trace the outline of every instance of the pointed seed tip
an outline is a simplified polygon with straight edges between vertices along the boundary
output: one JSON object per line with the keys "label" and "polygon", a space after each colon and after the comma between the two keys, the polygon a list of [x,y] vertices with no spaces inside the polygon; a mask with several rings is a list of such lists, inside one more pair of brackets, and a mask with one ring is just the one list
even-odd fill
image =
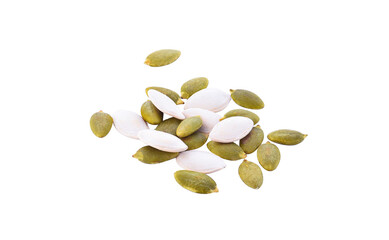
{"label": "pointed seed tip", "polygon": [[305,138],[309,135],[307,134],[305,134],[304,133],[303,138]]}
{"label": "pointed seed tip", "polygon": [[212,191],[215,192],[219,192],[219,189],[217,187]]}

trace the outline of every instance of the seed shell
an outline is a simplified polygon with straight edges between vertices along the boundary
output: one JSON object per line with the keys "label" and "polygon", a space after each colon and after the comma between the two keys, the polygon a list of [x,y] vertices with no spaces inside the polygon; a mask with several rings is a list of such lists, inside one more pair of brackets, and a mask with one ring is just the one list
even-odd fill
{"label": "seed shell", "polygon": [[164,94],[170,98],[174,102],[178,105],[178,104],[182,104],[184,103],[180,97],[179,94],[172,90],[166,88],[153,86],[151,87],[146,88],[146,94],[148,97],[148,91],[151,90],[155,90],[160,92]]}
{"label": "seed shell", "polygon": [[200,116],[202,120],[202,126],[199,130],[200,132],[209,133],[210,133],[214,126],[219,122],[220,116],[220,115],[214,112],[208,110],[197,108],[191,108],[183,111],[184,116],[188,118],[196,116]]}
{"label": "seed shell", "polygon": [[185,119],[185,117],[182,113],[181,109],[168,97],[160,92],[152,89],[151,88],[148,92],[149,98],[154,105],[162,112],[179,119]]}
{"label": "seed shell", "polygon": [[234,143],[220,143],[212,141],[209,141],[207,145],[208,149],[213,153],[222,158],[228,160],[237,160],[246,158],[247,156],[243,149],[236,144]]}
{"label": "seed shell", "polygon": [[189,80],[182,85],[181,90],[181,96],[183,99],[187,99],[193,95],[195,93],[203,89],[207,88],[209,82],[207,78],[203,77],[198,77],[200,78],[196,78]]}
{"label": "seed shell", "polygon": [[227,107],[231,99],[230,95],[218,89],[212,88],[206,88],[195,93],[188,99],[183,109],[198,108],[205,109],[210,111],[217,112],[221,111]]}
{"label": "seed shell", "polygon": [[231,110],[225,114],[223,118],[219,120],[223,120],[230,117],[236,116],[240,116],[250,118],[253,122],[253,124],[255,124],[259,122],[259,118],[258,115],[250,111],[243,109],[233,109],[235,110]]}
{"label": "seed shell", "polygon": [[207,142],[208,136],[206,133],[203,133],[198,131],[186,137],[182,138],[179,138],[188,146],[188,150],[191,150],[196,149],[201,147]]}
{"label": "seed shell", "polygon": [[279,164],[280,160],[281,157],[280,152],[277,146],[268,142],[267,143],[260,146],[259,147],[257,151],[257,157],[260,164],[263,168],[269,171],[272,171],[276,169]]}
{"label": "seed shell", "polygon": [[263,182],[263,175],[260,167],[256,164],[252,162],[245,160],[240,164],[238,171],[240,177],[243,182],[248,186],[254,189],[259,189],[261,186]]}
{"label": "seed shell", "polygon": [[146,102],[142,104],[141,109],[141,114],[143,119],[150,124],[155,125],[161,123],[163,119],[163,113],[156,108],[153,103],[149,100],[146,101]]}
{"label": "seed shell", "polygon": [[282,129],[280,130],[274,131],[268,134],[268,139],[273,142],[286,145],[296,145],[302,142],[307,136],[307,135],[294,130]]}
{"label": "seed shell", "polygon": [[173,117],[170,118],[163,121],[159,124],[157,126],[155,129],[155,130],[164,132],[177,136],[176,133],[177,128],[182,121],[182,120],[177,119]]}
{"label": "seed shell", "polygon": [[193,151],[187,151],[180,153],[176,159],[177,164],[184,169],[198,172],[207,173],[212,173],[220,170],[226,167],[226,165],[223,159],[211,153],[203,151],[195,150],[191,150]]}
{"label": "seed shell", "polygon": [[242,149],[243,149],[245,153],[250,154],[254,152],[262,143],[264,138],[264,133],[260,126],[255,126],[247,136],[241,139],[239,144]]}
{"label": "seed shell", "polygon": [[207,175],[203,173],[187,170],[179,170],[174,173],[174,176],[178,184],[182,186],[184,188],[190,191],[197,193],[203,194],[207,194],[211,193],[218,192],[217,184],[216,183],[212,178]]}
{"label": "seed shell", "polygon": [[145,59],[145,64],[150,66],[153,67],[158,67],[168,65],[172,63],[178,59],[180,57],[181,53],[180,51],[171,49],[162,49],[164,50],[159,50],[154,52],[147,56],[146,61]]}
{"label": "seed shell", "polygon": [[248,134],[249,134],[253,127],[253,123],[251,119],[244,117],[238,116],[234,116],[236,117],[231,117],[224,120],[216,124],[212,130],[209,137],[213,141],[224,143],[234,142],[243,138]]}
{"label": "seed shell", "polygon": [[101,111],[100,111],[93,114],[90,119],[90,127],[92,131],[97,137],[102,138],[106,136],[110,131],[113,123],[113,121],[112,117],[108,114]]}
{"label": "seed shell", "polygon": [[187,118],[180,123],[176,131],[176,135],[179,137],[186,137],[192,134],[198,130],[202,125],[202,121],[200,117],[201,116],[197,116],[193,117]]}
{"label": "seed shell", "polygon": [[171,152],[181,152],[187,150],[187,146],[182,140],[175,136],[161,131],[151,130],[143,130],[138,133],[138,138],[147,145],[149,145],[162,151]]}
{"label": "seed shell", "polygon": [[114,125],[118,132],[125,136],[136,139],[138,139],[137,135],[139,131],[149,129],[148,125],[147,124],[141,116],[133,112],[125,110],[119,110],[112,114]]}
{"label": "seed shell", "polygon": [[161,163],[172,159],[177,157],[179,153],[171,152],[167,152],[159,150],[150,146],[145,146],[141,148],[131,157],[133,157],[144,163],[148,164],[152,164]]}
{"label": "seed shell", "polygon": [[251,109],[260,109],[264,108],[264,104],[262,100],[254,93],[250,91],[241,89],[236,89],[238,90],[230,90],[231,94],[231,98],[232,98],[234,102],[240,106]]}

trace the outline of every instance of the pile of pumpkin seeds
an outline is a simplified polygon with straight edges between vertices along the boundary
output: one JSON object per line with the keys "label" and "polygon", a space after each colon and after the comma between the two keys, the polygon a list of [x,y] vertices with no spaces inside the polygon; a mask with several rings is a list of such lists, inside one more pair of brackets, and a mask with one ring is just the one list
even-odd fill
{"label": "pile of pumpkin seeds", "polygon": [[[256,152],[259,164],[267,171],[274,171],[279,164],[281,156],[279,148],[274,144],[268,141],[263,145],[264,133],[260,126],[256,125],[259,121],[258,115],[247,109],[256,110],[264,108],[264,104],[260,97],[251,91],[241,89],[231,90],[227,93],[215,88],[208,88],[208,79],[204,77],[198,77],[185,82],[181,87],[181,96],[174,91],[166,88],[153,86],[146,88],[146,94],[149,98],[140,108],[140,114],[125,110],[120,110],[110,114],[101,111],[93,114],[90,120],[90,126],[92,131],[97,137],[102,138],[106,136],[114,125],[118,132],[127,137],[140,140],[146,144],[132,156],[145,164],[156,164],[175,159],[180,167],[184,169],[175,172],[174,176],[178,184],[192,192],[204,194],[218,192],[217,184],[208,174],[221,170],[226,167],[225,160],[235,161],[244,159],[241,163],[237,172],[244,183],[254,189],[259,189],[263,182],[263,176],[261,168],[253,162],[246,160],[247,155]],[[267,137],[272,142],[285,145],[295,145],[301,143],[307,135],[293,130],[284,129],[271,132]],[[172,63],[180,57],[181,51],[166,49],[154,52],[147,56],[145,63],[152,67],[161,67]],[[231,99],[238,105],[246,109],[234,109],[222,115],[217,114],[227,107]],[[206,144],[209,151],[196,150]],[[150,125],[156,125],[155,129],[150,129]]]}

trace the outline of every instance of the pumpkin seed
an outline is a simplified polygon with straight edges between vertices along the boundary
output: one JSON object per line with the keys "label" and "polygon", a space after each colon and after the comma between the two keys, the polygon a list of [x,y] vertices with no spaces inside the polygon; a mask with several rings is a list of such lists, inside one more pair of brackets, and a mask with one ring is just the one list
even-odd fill
{"label": "pumpkin seed", "polygon": [[195,150],[191,150],[193,151],[188,151],[180,153],[176,159],[176,161],[178,165],[186,170],[188,170],[205,173],[210,173],[215,172],[222,169],[226,167],[226,165],[223,159],[211,153],[203,151]]}
{"label": "pumpkin seed", "polygon": [[263,175],[260,167],[256,164],[252,162],[245,160],[240,164],[238,171],[240,177],[243,182],[248,186],[254,189],[259,189],[261,186],[263,182]]}
{"label": "pumpkin seed", "polygon": [[159,50],[154,52],[147,56],[146,61],[145,59],[145,64],[148,65],[152,67],[158,67],[167,65],[172,63],[178,59],[180,57],[181,53],[181,52],[177,50],[167,49],[162,49],[164,50]]}
{"label": "pumpkin seed", "polygon": [[213,141],[209,141],[207,145],[208,149],[213,153],[222,158],[228,160],[237,160],[246,158],[247,156],[243,149],[236,144],[234,143],[221,143]]}
{"label": "pumpkin seed", "polygon": [[184,116],[188,118],[191,117],[196,116],[200,116],[202,120],[202,126],[199,130],[200,132],[209,133],[210,133],[214,126],[219,122],[220,116],[220,115],[211,111],[203,109],[197,108],[191,108],[183,111]]}
{"label": "pumpkin seed", "polygon": [[161,123],[163,119],[163,113],[156,108],[153,103],[149,100],[147,100],[141,107],[141,114],[144,120],[150,124],[155,125]]}
{"label": "pumpkin seed", "polygon": [[257,157],[260,164],[263,168],[269,171],[272,171],[276,169],[279,164],[280,160],[281,157],[280,152],[277,146],[268,142],[267,143],[260,146],[259,147],[257,151]]}
{"label": "pumpkin seed", "polygon": [[195,108],[199,108],[209,110],[215,112],[217,112],[221,111],[226,108],[229,103],[231,99],[230,95],[218,89],[210,88],[206,88],[195,93],[188,99],[184,107],[184,109]]}
{"label": "pumpkin seed", "polygon": [[241,139],[239,144],[242,149],[243,149],[245,153],[250,154],[254,152],[262,143],[264,138],[264,133],[260,126],[255,126],[247,136]]}
{"label": "pumpkin seed", "polygon": [[174,173],[174,176],[178,184],[179,184],[184,188],[188,190],[196,193],[205,194],[211,193],[218,192],[218,189],[216,183],[212,178],[207,175],[203,173],[187,170],[179,170]]}
{"label": "pumpkin seed", "polygon": [[108,114],[101,111],[100,111],[93,114],[90,119],[90,127],[92,131],[97,137],[102,138],[106,136],[110,131],[113,123],[113,121],[112,117]]}
{"label": "pumpkin seed", "polygon": [[204,133],[198,131],[186,137],[182,138],[180,138],[188,147],[188,149],[186,150],[191,150],[199,148],[205,144],[208,138],[208,135]]}
{"label": "pumpkin seed", "polygon": [[123,135],[131,138],[138,139],[137,135],[139,131],[149,129],[148,125],[147,124],[141,116],[133,112],[124,110],[120,110],[115,112],[112,116],[115,128]]}
{"label": "pumpkin seed", "polygon": [[133,157],[144,163],[148,164],[152,164],[161,163],[172,159],[177,157],[179,153],[175,152],[167,152],[159,150],[150,146],[145,146],[141,148],[131,157]]}
{"label": "pumpkin seed", "polygon": [[158,125],[155,129],[155,130],[164,132],[177,136],[176,133],[177,128],[182,121],[182,120],[177,119],[173,117],[168,119],[167,119],[163,121],[159,124]]}
{"label": "pumpkin seed", "polygon": [[152,89],[160,92],[166,95],[167,96],[177,104],[184,104],[184,103],[180,97],[179,94],[172,90],[166,88],[153,86],[151,87],[146,88],[146,94],[148,97],[148,91]]}
{"label": "pumpkin seed", "polygon": [[233,90],[231,88],[230,93],[231,91],[231,97],[235,103],[239,105],[240,106],[251,109],[260,109],[264,108],[264,104],[262,100],[254,93],[250,91],[241,89]]}
{"label": "pumpkin seed", "polygon": [[226,143],[233,142],[241,139],[245,137],[251,131],[253,127],[253,123],[251,119],[244,117],[238,116],[234,116],[236,117],[231,117],[224,120],[216,124],[212,130],[210,134],[210,139],[217,142]]}
{"label": "pumpkin seed", "polygon": [[183,99],[187,99],[193,95],[195,93],[203,89],[207,88],[209,82],[207,78],[203,77],[198,77],[200,78],[196,78],[189,80],[182,85],[181,90],[181,96]]}
{"label": "pumpkin seed", "polygon": [[181,109],[168,97],[160,92],[152,89],[151,88],[148,92],[149,98],[154,105],[162,112],[179,119],[185,119],[185,117],[182,113]]}
{"label": "pumpkin seed", "polygon": [[231,110],[225,114],[223,118],[222,118],[219,120],[223,120],[230,117],[236,116],[240,116],[249,118],[253,121],[253,125],[254,124],[258,123],[259,119],[258,115],[250,111],[242,109],[233,109],[235,110]]}
{"label": "pumpkin seed", "polygon": [[289,145],[295,145],[300,143],[308,136],[306,135],[294,130],[283,129],[281,130],[274,131],[270,133],[267,136],[269,140],[280,144]]}
{"label": "pumpkin seed", "polygon": [[191,117],[184,120],[180,123],[176,131],[176,135],[179,137],[186,137],[192,134],[198,130],[202,125],[202,121],[200,117],[198,116],[194,116],[196,117]]}
{"label": "pumpkin seed", "polygon": [[175,136],[161,131],[151,130],[143,130],[138,133],[138,138],[143,142],[146,144],[158,149],[162,151],[171,152],[181,152],[187,150],[187,146],[182,140]]}

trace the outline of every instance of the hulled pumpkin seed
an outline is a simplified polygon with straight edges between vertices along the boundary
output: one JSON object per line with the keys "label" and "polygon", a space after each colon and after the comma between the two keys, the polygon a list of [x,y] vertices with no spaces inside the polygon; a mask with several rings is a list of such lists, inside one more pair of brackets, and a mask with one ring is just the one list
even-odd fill
{"label": "hulled pumpkin seed", "polygon": [[264,104],[262,100],[254,93],[250,91],[241,89],[233,90],[231,88],[230,93],[231,91],[231,97],[235,103],[239,105],[240,106],[251,109],[260,109],[264,108]]}
{"label": "hulled pumpkin seed", "polygon": [[256,164],[252,162],[245,160],[240,164],[238,171],[240,177],[243,182],[248,186],[254,189],[259,189],[261,186],[263,182],[263,175],[260,167]]}
{"label": "hulled pumpkin seed", "polygon": [[260,126],[256,126],[254,127],[253,127],[250,133],[245,137],[241,139],[239,144],[242,149],[243,149],[245,153],[250,154],[254,152],[262,143],[264,138],[264,133]]}
{"label": "hulled pumpkin seed", "polygon": [[160,163],[173,159],[177,157],[179,153],[171,152],[167,152],[159,150],[150,146],[146,146],[141,148],[131,157],[133,157],[144,163],[149,164],[153,164]]}
{"label": "hulled pumpkin seed", "polygon": [[102,138],[106,136],[110,131],[113,123],[113,121],[112,117],[108,114],[101,111],[100,111],[93,114],[90,119],[90,127],[92,131],[97,137]]}
{"label": "hulled pumpkin seed", "polygon": [[188,146],[188,150],[191,150],[199,148],[205,144],[208,138],[208,134],[204,133],[198,131],[186,137],[180,139]]}
{"label": "hulled pumpkin seed", "polygon": [[178,59],[180,57],[181,53],[181,52],[177,50],[167,49],[162,49],[164,50],[159,50],[154,52],[147,56],[146,61],[145,59],[145,64],[148,65],[152,67],[158,67],[167,65],[172,63]]}
{"label": "hulled pumpkin seed", "polygon": [[189,80],[182,85],[181,90],[181,96],[183,99],[187,99],[195,93],[203,89],[207,88],[209,82],[207,78],[203,77],[198,77],[200,78],[196,78]]}
{"label": "hulled pumpkin seed", "polygon": [[234,143],[220,143],[212,141],[209,141],[207,145],[208,148],[211,152],[220,157],[227,160],[237,160],[246,158],[246,154],[241,147]]}
{"label": "hulled pumpkin seed", "polygon": [[254,124],[258,123],[259,119],[258,115],[250,111],[243,109],[233,109],[235,110],[231,110],[225,114],[223,118],[219,119],[222,120],[223,120],[227,118],[237,116],[241,116],[249,118],[253,121],[253,125]]}
{"label": "hulled pumpkin seed", "polygon": [[184,103],[180,97],[179,94],[172,90],[166,88],[153,86],[151,87],[146,88],[146,94],[148,97],[148,91],[152,89],[160,92],[166,95],[167,96],[177,104],[182,104]]}
{"label": "hulled pumpkin seed", "polygon": [[268,142],[267,143],[260,146],[259,147],[257,151],[257,157],[260,164],[263,168],[269,171],[272,171],[276,169],[279,164],[281,155],[279,150],[277,146]]}
{"label": "hulled pumpkin seed", "polygon": [[155,129],[155,130],[164,132],[177,136],[176,133],[176,131],[179,125],[182,121],[182,120],[177,119],[173,117],[168,119],[167,119],[163,121],[159,124],[157,126]]}
{"label": "hulled pumpkin seed", "polygon": [[281,130],[274,131],[270,133],[267,136],[269,140],[280,144],[289,145],[295,145],[300,143],[308,136],[306,135],[294,130],[283,129]]}
{"label": "hulled pumpkin seed", "polygon": [[218,189],[216,183],[212,178],[207,175],[203,173],[187,170],[179,170],[174,173],[174,176],[178,184],[179,184],[184,188],[188,190],[196,193],[205,194],[211,193],[218,192]]}
{"label": "hulled pumpkin seed", "polygon": [[141,107],[141,114],[144,120],[150,124],[156,125],[157,124],[161,123],[163,119],[163,113],[156,108],[153,103],[149,100],[147,100]]}
{"label": "hulled pumpkin seed", "polygon": [[202,125],[202,119],[199,117],[201,116],[197,116],[193,117],[187,118],[180,123],[176,131],[176,135],[179,137],[186,137],[192,134],[198,130]]}

